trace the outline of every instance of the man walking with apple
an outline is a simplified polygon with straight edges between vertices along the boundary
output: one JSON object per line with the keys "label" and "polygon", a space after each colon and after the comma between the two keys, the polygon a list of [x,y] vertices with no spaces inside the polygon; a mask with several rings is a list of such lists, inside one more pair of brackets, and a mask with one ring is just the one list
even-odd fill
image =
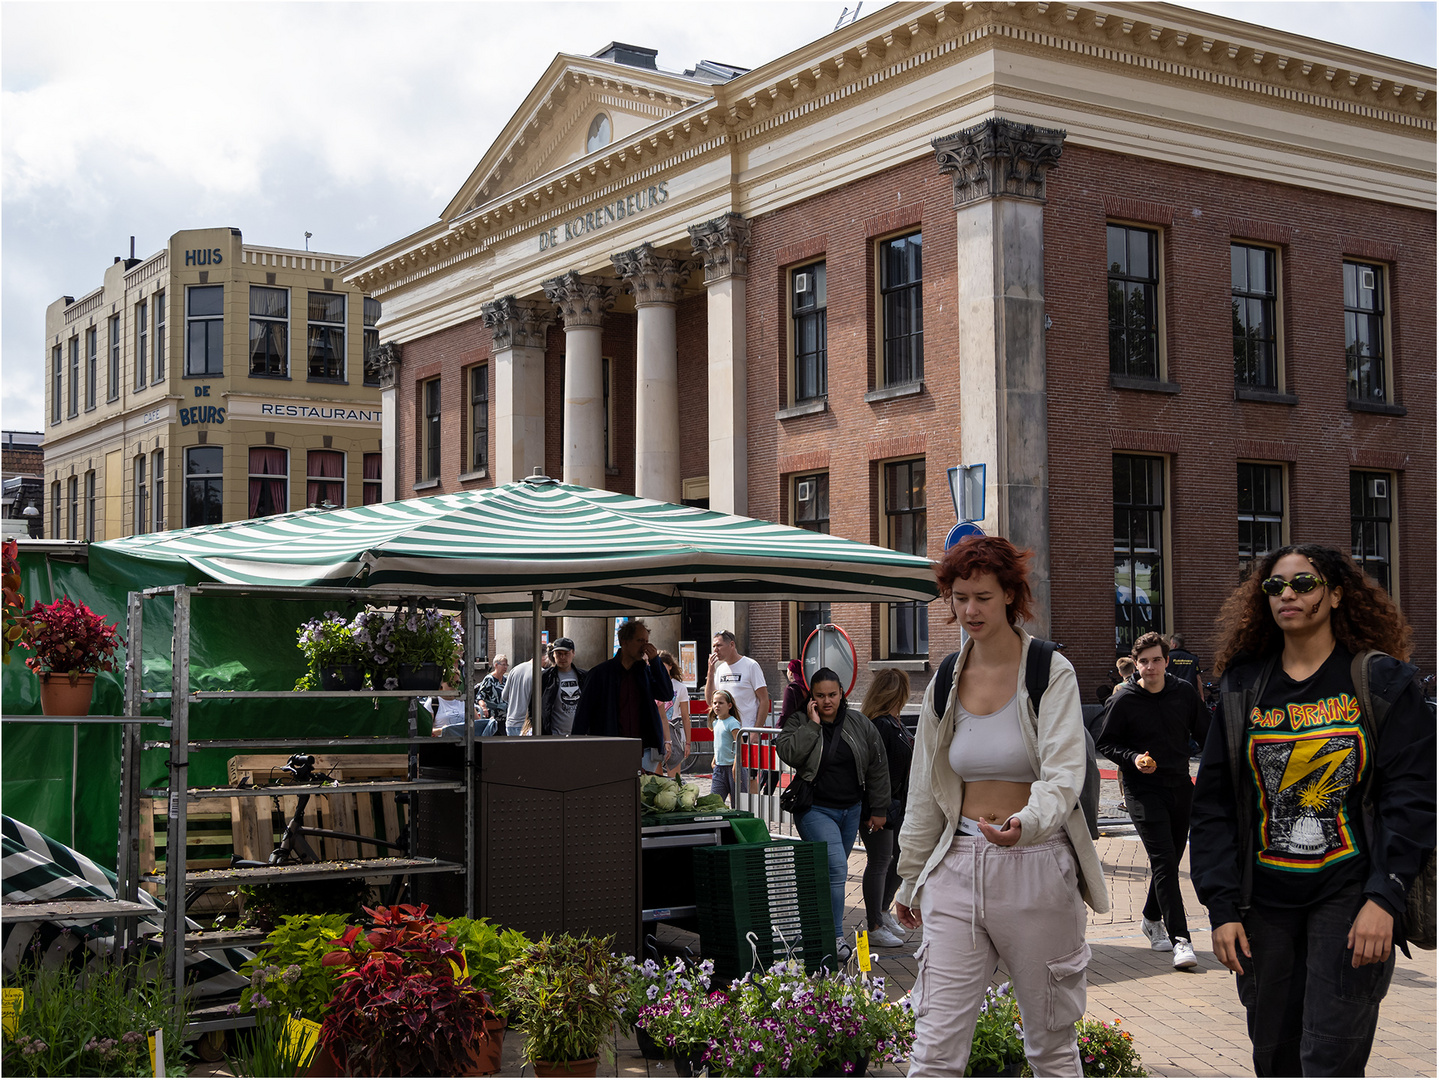
{"label": "man walking with apple", "polygon": [[1169,644],[1161,635],[1150,631],[1137,639],[1131,653],[1136,665],[1135,675],[1115,689],[1097,750],[1119,765],[1125,803],[1151,863],[1151,880],[1140,926],[1154,950],[1172,952],[1174,968],[1187,969],[1197,966],[1179,884],[1179,867],[1188,837],[1193,788],[1189,773],[1190,738],[1202,746],[1208,731],[1209,713],[1194,687],[1167,672]]}

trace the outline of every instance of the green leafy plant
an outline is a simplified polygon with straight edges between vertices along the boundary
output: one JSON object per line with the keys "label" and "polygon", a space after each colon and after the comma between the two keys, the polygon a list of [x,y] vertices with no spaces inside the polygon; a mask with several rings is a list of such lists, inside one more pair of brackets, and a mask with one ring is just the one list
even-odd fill
{"label": "green leafy plant", "polygon": [[298,647],[307,660],[308,670],[295,685],[295,690],[309,690],[320,689],[320,671],[332,670],[343,665],[355,665],[363,667],[367,649],[356,639],[355,631],[361,620],[350,621],[335,611],[327,611],[321,617],[309,620],[297,629]]}
{"label": "green leafy plant", "polygon": [[256,1008],[256,1023],[254,1027],[235,1032],[235,1052],[227,1057],[233,1075],[241,1077],[295,1077],[307,1075],[317,1053],[318,1045],[296,1037],[289,1027],[290,1018],[281,1008]]}
{"label": "green leafy plant", "polygon": [[459,917],[444,922],[464,956],[472,984],[489,992],[494,1009],[502,1015],[507,1014],[511,1008],[506,980],[500,970],[528,951],[533,942],[521,932],[512,928],[498,928],[485,919]]}
{"label": "green leafy plant", "polygon": [[323,959],[333,951],[333,942],[345,934],[350,919],[340,914],[301,915],[285,917],[267,937],[254,956],[241,967],[241,973],[251,978],[251,986],[242,993],[240,1006],[249,1009],[257,993],[272,1007],[287,1015],[295,1013],[316,1021],[322,1018],[340,984],[340,973],[335,966],[326,966]]}
{"label": "green leafy plant", "polygon": [[510,999],[526,1035],[524,1053],[527,1061],[573,1061],[596,1057],[611,1036],[624,1003],[627,984],[619,958],[609,952],[612,936],[601,938],[565,934],[557,937],[545,936],[502,971],[510,979]]}
{"label": "green leafy plant", "polygon": [[244,913],[238,925],[269,933],[274,930],[289,916],[304,913],[340,914],[352,921],[359,922],[365,905],[370,900],[371,888],[361,878],[287,884],[271,883],[238,886],[237,890],[244,899]]}
{"label": "green leafy plant", "polygon": [[25,661],[31,671],[69,674],[72,684],[80,674],[117,670],[116,654],[124,644],[115,624],[106,624],[104,618],[82,603],[77,604],[66,595],[50,604],[37,604],[25,613],[28,622],[22,643],[36,654]]}
{"label": "green leafy plant", "polygon": [[3,663],[8,664],[12,647],[21,644],[29,626],[29,620],[24,614],[25,600],[21,590],[22,582],[18,559],[18,544],[13,538],[3,541]]}
{"label": "green leafy plant", "polygon": [[1084,1077],[1143,1077],[1148,1076],[1134,1047],[1132,1036],[1121,1028],[1118,1018],[1112,1024],[1102,1021],[1081,1019],[1076,1026]]}
{"label": "green leafy plant", "polygon": [[480,1047],[490,1038],[483,1024],[498,1019],[485,992],[473,986],[464,967],[464,955],[445,926],[428,917],[426,906],[399,905],[366,910],[376,925],[365,935],[355,926],[333,943],[338,947],[323,962],[340,970],[341,983],[322,1022],[321,1040],[345,1075],[386,1076],[459,1076],[478,1067]]}
{"label": "green leafy plant", "polygon": [[696,1066],[706,1058],[711,1043],[722,1038],[731,1016],[730,1001],[721,991],[709,992],[697,985],[687,988],[678,986],[660,997],[653,1003],[641,1007],[636,1018],[636,1027],[677,1058],[687,1058]]}
{"label": "green leafy plant", "polygon": [[977,1018],[966,1075],[970,1076],[983,1074],[996,1075],[1013,1065],[1025,1061],[1020,1014],[1010,986],[1007,982],[987,990]]}
{"label": "green leafy plant", "polygon": [[5,1076],[105,1076],[142,1077],[155,1075],[149,1057],[148,1034],[163,1029],[167,1075],[186,1076],[184,1031],[189,1009],[177,1008],[172,985],[163,973],[128,964],[122,967],[107,966],[81,971],[65,968],[37,968],[26,966],[5,981],[7,986],[25,990],[25,1003],[14,1038],[5,1042],[1,1067]]}

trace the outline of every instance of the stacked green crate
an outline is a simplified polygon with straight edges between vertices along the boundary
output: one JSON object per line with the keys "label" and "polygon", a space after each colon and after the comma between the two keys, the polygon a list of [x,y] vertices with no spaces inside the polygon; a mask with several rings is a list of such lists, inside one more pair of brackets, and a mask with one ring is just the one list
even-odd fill
{"label": "stacked green crate", "polygon": [[[817,971],[822,965],[835,966],[834,951],[835,933],[831,910],[826,843],[777,840],[767,843],[701,847],[693,850],[693,861],[702,954],[715,962],[717,980],[724,981],[742,976],[752,968],[756,948],[762,968],[789,955],[803,962],[807,971]],[[752,931],[758,938],[753,949],[746,935]]]}

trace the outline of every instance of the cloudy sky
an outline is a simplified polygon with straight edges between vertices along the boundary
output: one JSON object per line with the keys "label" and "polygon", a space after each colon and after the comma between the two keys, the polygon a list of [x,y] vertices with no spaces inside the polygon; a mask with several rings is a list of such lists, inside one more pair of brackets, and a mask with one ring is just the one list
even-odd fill
{"label": "cloudy sky", "polygon": [[[6,430],[40,430],[43,417],[44,309],[60,295],[82,296],[100,284],[104,268],[136,238],[136,255],[147,258],[183,227],[234,226],[251,242],[301,248],[308,229],[312,249],[360,256],[434,221],[557,52],[589,54],[615,39],[658,48],[660,68],[678,72],[704,58],[754,68],[832,30],[845,2],[692,2],[675,3],[59,3],[0,3],[0,165],[0,422]],[[1191,6],[1433,66],[1436,40],[1435,3],[1207,3]]]}

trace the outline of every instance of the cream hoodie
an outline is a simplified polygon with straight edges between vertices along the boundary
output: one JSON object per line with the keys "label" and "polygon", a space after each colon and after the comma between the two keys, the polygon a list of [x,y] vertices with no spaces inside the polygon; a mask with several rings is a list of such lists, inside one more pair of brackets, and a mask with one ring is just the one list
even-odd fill
{"label": "cream hoodie", "polygon": [[[1042,698],[1039,716],[1034,715],[1025,683],[1026,660],[1032,637],[1020,628],[1022,647],[1016,687],[1028,723],[1020,725],[1030,763],[1039,779],[1033,783],[1027,805],[1016,815],[1021,823],[1020,846],[1043,843],[1063,827],[1076,854],[1081,894],[1086,904],[1098,914],[1110,910],[1102,867],[1077,798],[1085,779],[1086,753],[1079,686],[1071,663],[1056,651],[1051,661],[1049,686]],[[967,641],[958,658],[949,700],[938,705],[933,701],[934,681],[926,689],[917,730],[906,814],[899,838],[900,852],[898,871],[903,881],[896,899],[907,907],[917,907],[926,879],[949,851],[960,820],[965,785],[949,766],[949,747],[956,731],[959,678],[973,643]]]}

